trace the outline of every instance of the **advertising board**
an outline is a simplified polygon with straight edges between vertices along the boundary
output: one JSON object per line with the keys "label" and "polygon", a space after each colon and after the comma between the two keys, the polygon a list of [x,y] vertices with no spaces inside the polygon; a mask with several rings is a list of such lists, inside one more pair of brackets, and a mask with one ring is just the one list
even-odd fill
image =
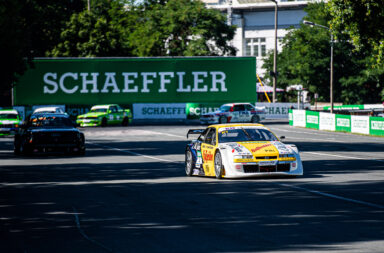
{"label": "advertising board", "polygon": [[384,136],[384,118],[380,117],[370,117],[370,133],[371,135],[375,135]]}
{"label": "advertising board", "polygon": [[306,127],[308,128],[319,129],[319,112],[313,111],[306,111]]}
{"label": "advertising board", "polygon": [[344,115],[336,114],[336,131],[340,131],[351,132],[351,116],[349,115]]}
{"label": "advertising board", "polygon": [[34,59],[34,67],[27,70],[15,86],[14,99],[16,105],[52,104],[79,105],[86,105],[116,103],[121,104],[144,103],[190,103],[229,102],[256,101],[256,61],[254,57],[184,57],[180,58],[44,58]]}
{"label": "advertising board", "polygon": [[304,110],[293,110],[293,115],[292,113],[293,121],[293,126],[305,127],[306,125],[306,120],[305,115],[306,117],[306,111]]}
{"label": "advertising board", "polygon": [[369,116],[358,116],[352,115],[351,118],[351,132],[354,133],[369,134],[370,118]]}
{"label": "advertising board", "polygon": [[154,104],[144,103],[133,104],[133,119],[154,119],[158,120],[167,119],[186,119],[186,103],[170,103],[172,104],[165,103],[158,103]]}
{"label": "advertising board", "polygon": [[319,130],[322,130],[335,131],[335,114],[326,113],[322,112],[320,112],[319,115],[319,121],[320,119],[319,126]]}

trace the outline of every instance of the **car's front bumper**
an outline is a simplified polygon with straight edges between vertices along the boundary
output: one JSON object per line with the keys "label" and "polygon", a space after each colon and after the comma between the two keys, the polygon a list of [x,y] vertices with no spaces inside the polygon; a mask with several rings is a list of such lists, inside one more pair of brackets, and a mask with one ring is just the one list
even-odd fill
{"label": "car's front bumper", "polygon": [[0,136],[11,135],[15,134],[17,132],[17,128],[4,128],[0,127]]}
{"label": "car's front bumper", "polygon": [[82,126],[80,127],[95,126],[100,126],[101,124],[99,120],[97,119],[80,119],[76,121],[77,125]]}

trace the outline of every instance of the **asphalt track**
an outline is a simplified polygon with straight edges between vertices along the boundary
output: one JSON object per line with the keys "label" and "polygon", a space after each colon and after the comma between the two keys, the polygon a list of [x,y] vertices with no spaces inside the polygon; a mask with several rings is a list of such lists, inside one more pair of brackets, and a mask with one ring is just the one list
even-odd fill
{"label": "asphalt track", "polygon": [[84,129],[87,142],[87,152],[85,157],[55,156],[16,157],[12,152],[13,138],[0,138],[0,252],[19,252],[23,253],[60,252],[80,253],[97,252],[311,252],[384,252],[384,138],[379,138],[341,133],[333,133],[292,127],[282,122],[266,122],[277,135],[286,135],[285,143],[295,143],[301,152],[305,173],[304,177],[292,178],[272,178],[237,180],[217,180],[213,178],[186,177],[184,173],[184,152],[187,130],[198,126],[133,126]]}

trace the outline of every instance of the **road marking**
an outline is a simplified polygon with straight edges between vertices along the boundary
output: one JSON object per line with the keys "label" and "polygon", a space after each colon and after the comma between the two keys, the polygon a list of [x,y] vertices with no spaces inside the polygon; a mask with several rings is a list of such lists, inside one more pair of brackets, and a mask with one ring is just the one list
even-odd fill
{"label": "road marking", "polygon": [[360,160],[366,160],[371,161],[384,162],[384,160],[383,159],[375,158],[365,158],[349,156],[339,155],[330,154],[326,153],[312,152],[303,151],[299,153],[302,154],[311,154],[325,156],[331,156],[335,157],[351,159]]}
{"label": "road marking", "polygon": [[376,208],[380,209],[384,209],[384,206],[382,205],[372,203],[364,201],[357,200],[340,196],[332,194],[322,192],[298,186],[291,185],[287,184],[278,184],[287,187],[305,191],[308,192],[318,195],[345,201],[353,203],[362,205]]}
{"label": "road marking", "polygon": [[89,144],[106,148],[126,153],[137,156],[142,156],[147,158],[156,160],[164,162],[175,163],[180,163],[180,162],[164,159],[153,156],[146,155],[131,151],[127,150],[125,150],[117,148],[110,146],[99,144],[87,141],[85,142],[88,144]]}
{"label": "road marking", "polygon": [[81,227],[80,225],[80,221],[79,219],[77,209],[76,211],[75,207],[72,207],[74,212],[73,215],[74,213],[75,218],[76,226],[80,233],[85,239],[98,246],[109,252],[114,252],[113,250],[107,247],[103,244],[87,236],[87,235]]}

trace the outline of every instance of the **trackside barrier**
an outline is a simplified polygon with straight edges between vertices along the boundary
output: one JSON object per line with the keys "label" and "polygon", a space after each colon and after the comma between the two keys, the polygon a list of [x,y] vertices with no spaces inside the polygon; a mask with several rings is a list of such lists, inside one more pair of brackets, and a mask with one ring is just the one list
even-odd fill
{"label": "trackside barrier", "polygon": [[380,117],[361,116],[349,115],[343,115],[312,111],[300,110],[289,110],[289,125],[296,126],[328,131],[345,132],[355,133],[369,135],[384,136],[384,118]]}

